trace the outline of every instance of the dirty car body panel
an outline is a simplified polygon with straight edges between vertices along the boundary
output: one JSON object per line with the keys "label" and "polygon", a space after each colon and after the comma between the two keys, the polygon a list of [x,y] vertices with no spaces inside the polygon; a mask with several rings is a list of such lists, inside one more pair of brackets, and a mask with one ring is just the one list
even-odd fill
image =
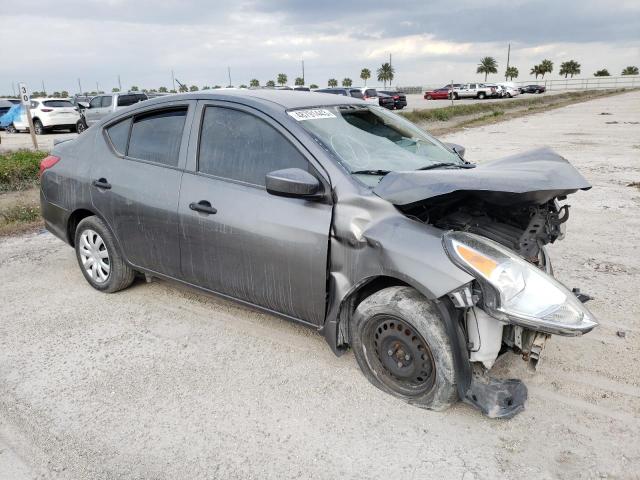
{"label": "dirty car body panel", "polygon": [[[479,292],[474,272],[455,263],[442,242],[449,230],[480,233],[514,250],[542,268],[547,264],[543,246],[561,236],[559,225],[566,220],[556,200],[590,185],[569,163],[546,149],[473,167],[436,139],[418,140],[398,137],[397,144],[414,153],[423,150],[452,163],[433,163],[424,171],[375,171],[365,164],[360,172],[343,159],[369,158],[369,151],[383,151],[388,128],[407,128],[407,122],[355,98],[279,91],[230,91],[176,95],[153,99],[118,112],[102,120],[76,140],[57,145],[52,153],[61,160],[42,174],[41,203],[47,229],[73,246],[75,226],[84,218],[94,214],[105,222],[128,265],[148,276],[166,277],[309,325],[321,332],[337,355],[351,345],[349,325],[359,302],[378,290],[393,285],[412,287],[436,307],[446,327],[458,377],[458,396],[490,416],[509,417],[522,410],[527,392],[523,384],[473,376],[466,320],[469,311],[477,307]],[[273,194],[265,186],[265,174],[286,168],[305,172],[317,181],[317,190],[310,196]],[[375,136],[362,143],[344,134],[339,123],[328,141],[315,126],[325,127],[343,116],[350,119],[349,129],[365,118],[377,125]],[[538,246],[521,243],[530,221],[539,217],[544,225],[525,238]],[[518,330],[513,345],[524,350],[522,332]],[[521,205],[516,213],[503,212],[513,203]],[[470,206],[477,204],[482,212],[477,214]],[[460,302],[463,294],[475,301]],[[393,150],[387,157],[396,163]]]}

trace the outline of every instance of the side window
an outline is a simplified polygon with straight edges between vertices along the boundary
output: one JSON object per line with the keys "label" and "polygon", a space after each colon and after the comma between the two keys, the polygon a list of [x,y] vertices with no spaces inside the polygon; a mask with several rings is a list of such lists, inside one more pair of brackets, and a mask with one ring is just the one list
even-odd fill
{"label": "side window", "polygon": [[352,97],[356,98],[363,99],[364,97],[361,91],[357,89],[349,90]]}
{"label": "side window", "polygon": [[156,111],[137,116],[133,120],[127,154],[130,157],[154,162],[169,166],[177,166],[180,146],[182,140],[187,108]]}
{"label": "side window", "polygon": [[365,92],[365,96],[370,97],[376,97],[377,95],[377,91],[374,89],[367,89]]}
{"label": "side window", "polygon": [[128,106],[132,105],[138,102],[146,99],[146,98],[140,95],[133,94],[130,94],[126,95],[120,95],[118,96],[117,105],[121,107]]}
{"label": "side window", "polygon": [[38,101],[34,101],[32,100],[30,105],[30,109],[34,109],[38,107],[39,106],[39,102]]}
{"label": "side window", "polygon": [[288,168],[300,168],[308,171],[308,162],[300,152],[281,134],[273,127],[258,117],[242,111],[219,107],[206,107],[204,114],[199,149],[198,170],[204,173],[263,186],[265,185],[265,176],[272,171]]}
{"label": "side window", "polygon": [[103,96],[102,99],[101,105],[103,108],[108,107],[110,107],[112,104],[112,97],[110,96]]}
{"label": "side window", "polygon": [[107,128],[107,133],[115,149],[119,154],[124,155],[126,154],[126,150],[127,144],[129,137],[129,133],[131,122],[131,118],[127,118]]}
{"label": "side window", "polygon": [[90,102],[90,107],[93,108],[100,108],[102,99],[102,97],[94,97]]}

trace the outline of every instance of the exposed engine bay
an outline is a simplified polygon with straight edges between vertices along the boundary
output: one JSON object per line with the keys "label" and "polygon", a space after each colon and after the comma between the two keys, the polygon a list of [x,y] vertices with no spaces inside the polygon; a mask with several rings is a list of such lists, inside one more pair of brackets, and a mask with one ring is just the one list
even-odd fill
{"label": "exposed engine bay", "polygon": [[541,247],[562,238],[564,233],[563,224],[569,219],[569,205],[560,207],[556,200],[547,201],[541,205],[527,204],[516,206],[493,205],[487,202],[465,196],[461,199],[442,202],[422,202],[400,208],[407,216],[446,230],[465,231],[478,234],[495,241],[519,253],[522,257],[535,264],[539,264],[541,256]]}

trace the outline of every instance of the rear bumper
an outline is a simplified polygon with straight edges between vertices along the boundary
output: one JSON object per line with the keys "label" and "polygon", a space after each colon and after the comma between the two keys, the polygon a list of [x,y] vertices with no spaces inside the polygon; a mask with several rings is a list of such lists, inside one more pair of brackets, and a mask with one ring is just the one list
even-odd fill
{"label": "rear bumper", "polygon": [[41,118],[42,123],[46,127],[54,127],[58,126],[58,127],[74,125],[80,120],[80,115],[61,115],[53,117],[45,118]]}

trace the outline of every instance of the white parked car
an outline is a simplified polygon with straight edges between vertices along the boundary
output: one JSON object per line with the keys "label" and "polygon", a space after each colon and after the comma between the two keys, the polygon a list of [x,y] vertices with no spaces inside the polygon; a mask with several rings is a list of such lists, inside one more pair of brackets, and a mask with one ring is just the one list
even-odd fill
{"label": "white parked car", "polygon": [[495,89],[493,90],[489,87],[482,83],[469,83],[465,84],[461,84],[460,87],[454,88],[453,92],[453,96],[455,100],[462,98],[475,98],[482,99],[492,97],[495,93]]}
{"label": "white parked car", "polygon": [[499,85],[504,89],[505,95],[506,97],[511,98],[519,95],[520,94],[520,90],[512,83],[501,83],[497,85]]}
{"label": "white parked car", "polygon": [[[52,98],[40,98],[31,100],[30,110],[33,121],[35,134],[44,134],[47,130],[58,129],[67,129],[72,131],[76,131],[80,116],[76,107],[68,99]],[[29,128],[26,112],[22,112],[18,120],[13,122],[13,127],[18,131],[27,131]]]}

